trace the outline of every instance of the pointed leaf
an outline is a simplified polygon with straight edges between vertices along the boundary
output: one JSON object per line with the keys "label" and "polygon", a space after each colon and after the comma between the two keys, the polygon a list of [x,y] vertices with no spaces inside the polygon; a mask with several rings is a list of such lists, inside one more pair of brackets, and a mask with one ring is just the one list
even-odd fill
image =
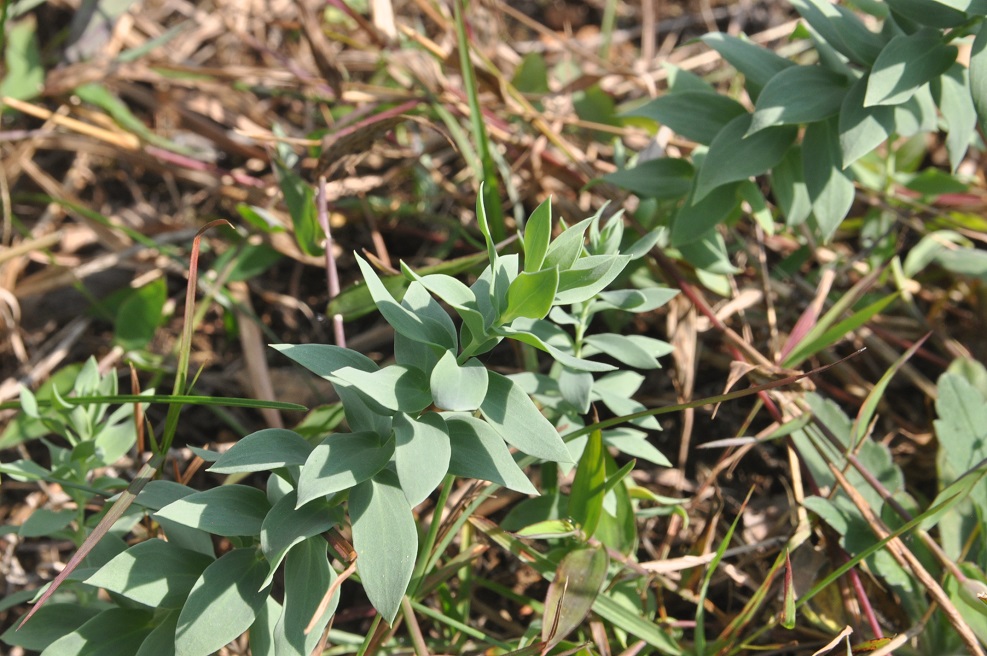
{"label": "pointed leaf", "polygon": [[374,372],[380,369],[372,360],[355,351],[337,346],[324,344],[276,344],[271,347],[317,375],[334,383],[334,375],[337,370],[347,367],[355,368],[367,372]]}
{"label": "pointed leaf", "polygon": [[246,436],[240,440],[224,453],[217,460],[208,470],[215,473],[227,474],[237,472],[245,472],[266,471],[289,465],[300,465],[305,462],[313,448],[303,437],[293,431],[279,428],[270,428],[261,430]]}
{"label": "pointed leaf", "polygon": [[700,201],[715,188],[728,183],[747,179],[765,172],[780,162],[795,139],[798,131],[795,126],[779,126],[767,128],[745,137],[751,125],[752,116],[745,114],[734,119],[719,133],[712,143],[697,177],[694,203]]}
{"label": "pointed leaf", "polygon": [[264,492],[256,488],[242,485],[228,485],[195,493],[171,503],[155,513],[155,517],[162,517],[182,525],[224,536],[238,536],[257,535],[260,531],[263,520],[270,509],[270,505]]}
{"label": "pointed leaf", "polygon": [[579,460],[571,488],[569,508],[571,517],[581,528],[586,539],[592,537],[599,523],[603,508],[606,479],[606,468],[603,456],[603,443],[601,431],[596,429],[589,436],[587,443]]}
{"label": "pointed leaf", "polygon": [[694,169],[690,163],[683,159],[664,157],[641,162],[636,166],[611,173],[603,176],[603,180],[643,197],[656,198],[662,200],[676,199],[685,196],[691,187]]}
{"label": "pointed leaf", "polygon": [[743,105],[726,96],[704,92],[682,92],[663,95],[634,110],[630,115],[650,118],[670,128],[683,137],[704,145],[709,145],[721,130],[736,117],[747,113]]}
{"label": "pointed leaf", "polygon": [[312,537],[294,546],[287,555],[284,573],[284,595],[283,610],[274,629],[274,649],[277,656],[310,656],[321,639],[323,631],[335,611],[339,598],[338,588],[329,604],[320,616],[318,621],[306,635],[306,631],[326,592],[336,578],[336,574],[329,564],[327,556],[327,542],[321,537]]}
{"label": "pointed leaf", "polygon": [[865,107],[864,100],[869,81],[869,74],[865,74],[853,84],[844,99],[839,115],[839,136],[842,167],[845,168],[883,143],[895,129],[894,110],[891,106],[881,105]]}
{"label": "pointed leaf", "polygon": [[590,397],[594,380],[592,374],[580,371],[576,371],[564,366],[558,377],[558,389],[564,400],[583,414],[588,413],[590,408]]}
{"label": "pointed leaf", "polygon": [[944,72],[956,61],[957,47],[943,44],[943,38],[937,30],[923,29],[913,34],[894,37],[885,47],[874,63],[870,76],[865,97],[864,106],[900,104],[912,97],[919,88]]}
{"label": "pointed leaf", "polygon": [[806,130],[803,140],[803,168],[807,190],[812,204],[813,216],[823,241],[828,241],[849,211],[854,199],[854,185],[842,169],[842,156],[839,145],[836,119],[824,122],[811,124]]}
{"label": "pointed leaf", "polygon": [[568,553],[560,563],[548,591],[542,623],[542,640],[547,643],[543,652],[545,653],[560,642],[581,624],[593,606],[606,579],[609,558],[603,546],[578,548]]}
{"label": "pointed leaf", "polygon": [[510,323],[515,319],[521,317],[533,319],[542,319],[547,315],[553,304],[559,284],[560,276],[558,268],[553,266],[533,273],[522,272],[513,280],[508,289],[507,296],[507,305],[498,320],[499,323]]}
{"label": "pointed leaf", "polygon": [[378,404],[388,410],[397,412],[416,413],[429,406],[432,402],[428,379],[424,372],[416,368],[402,365],[391,365],[372,373],[352,368],[344,368],[337,371],[334,375],[361,393],[370,405]]}
{"label": "pointed leaf", "polygon": [[149,611],[138,609],[111,608],[101,612],[81,626],[73,633],[64,636],[44,649],[43,656],[130,656],[137,652],[144,640],[151,632],[151,622],[153,615]]}
{"label": "pointed leaf", "polygon": [[532,273],[540,270],[548,250],[552,231],[551,220],[552,210],[550,197],[537,207],[525,223],[523,239],[524,249],[524,271]]}
{"label": "pointed leaf", "polygon": [[573,461],[563,441],[551,423],[541,414],[528,396],[512,380],[489,370],[488,394],[479,410],[490,424],[505,440],[525,453],[547,460],[566,463]]}
{"label": "pointed leaf", "polygon": [[939,28],[957,27],[968,20],[966,14],[953,1],[941,2],[934,0],[928,3],[924,0],[886,0],[889,7],[897,14],[923,25]]}
{"label": "pointed leaf", "polygon": [[583,220],[565,229],[550,245],[542,268],[557,266],[562,273],[572,266],[582,253],[585,233],[592,221],[592,217]]}
{"label": "pointed leaf", "polygon": [[214,559],[199,553],[184,549],[159,539],[151,539],[133,546],[115,557],[85,581],[90,585],[105,589],[147,606],[159,608],[181,608],[193,586],[204,570]]}
{"label": "pointed leaf", "polygon": [[594,309],[617,309],[637,313],[649,312],[659,308],[666,304],[679,293],[678,289],[659,287],[649,287],[642,289],[614,290],[602,292],[598,295],[598,299],[594,305]]}
{"label": "pointed leaf", "polygon": [[967,67],[955,62],[942,76],[933,80],[931,87],[934,99],[947,123],[948,132],[946,142],[952,171],[955,172],[965,156],[975,132],[977,121],[977,113],[970,92],[970,84]]}
{"label": "pointed leaf", "polygon": [[395,439],[395,457],[397,474],[403,491],[409,503],[413,507],[423,502],[440,483],[448,472],[451,453],[450,439],[442,416],[432,411],[415,420],[403,414],[396,415],[394,423]]}
{"label": "pointed leaf", "polygon": [[611,356],[630,366],[641,369],[652,369],[661,368],[656,359],[671,352],[671,347],[666,343],[655,339],[637,335],[622,335],[611,333],[601,333],[585,337],[584,343],[593,349],[585,355],[601,353]]}
{"label": "pointed leaf", "polygon": [[290,548],[308,538],[325,532],[342,521],[341,509],[330,505],[324,498],[314,499],[298,507],[297,493],[293,490],[276,502],[264,520],[260,533],[260,541],[261,549],[269,564],[269,572],[264,584],[269,583],[281,561]]}
{"label": "pointed leaf", "polygon": [[302,506],[313,499],[351,488],[374,475],[389,462],[394,451],[394,442],[391,438],[383,442],[377,434],[368,431],[347,434],[343,433],[331,435],[314,449],[308,460],[302,468],[298,484],[298,506]]}
{"label": "pointed leaf", "polygon": [[793,0],[792,4],[824,42],[855,63],[867,67],[871,66],[878,57],[884,44],[882,37],[878,34],[870,31],[859,18],[845,8],[832,4],[826,0]]}
{"label": "pointed leaf", "polygon": [[175,656],[175,633],[180,611],[174,610],[167,613],[148,634],[134,656]]}
{"label": "pointed leaf", "polygon": [[356,259],[373,298],[380,312],[396,331],[415,341],[432,345],[442,348],[453,349],[457,347],[455,335],[450,335],[445,324],[427,316],[421,316],[396,302],[370,265],[357,255]]}
{"label": "pointed leaf", "polygon": [[674,217],[671,238],[671,246],[678,247],[697,241],[707,234],[716,226],[726,221],[731,214],[741,206],[738,197],[739,183],[726,184],[714,189],[701,200],[694,202],[697,180],[689,196]]}
{"label": "pointed leaf", "polygon": [[554,345],[540,334],[538,334],[531,329],[531,325],[547,323],[520,318],[516,320],[512,326],[501,326],[496,329],[496,334],[528,344],[548,353],[560,363],[579,371],[592,371],[597,372],[612,371],[616,368],[611,365],[578,358]]}
{"label": "pointed leaf", "polygon": [[554,303],[560,305],[578,303],[589,300],[609,285],[624,269],[631,260],[630,256],[616,254],[612,255],[592,255],[583,257],[578,260],[568,269],[560,269],[558,288],[555,298]]}
{"label": "pointed leaf", "polygon": [[267,572],[266,562],[255,549],[233,549],[207,567],[193,588],[179,617],[175,638],[177,656],[208,656],[239,636],[250,628],[258,611],[263,607],[269,591],[268,587],[261,587]]}
{"label": "pointed leaf", "polygon": [[515,461],[501,436],[483,421],[467,415],[444,415],[449,432],[452,451],[449,467],[449,473],[463,477],[489,481],[525,494],[534,495],[539,493]]}
{"label": "pointed leaf", "polygon": [[771,188],[778,206],[785,218],[786,225],[793,227],[801,224],[807,219],[811,212],[811,204],[805,184],[802,163],[802,151],[800,146],[793,146],[786,154],[782,161],[771,170]]}
{"label": "pointed leaf", "polygon": [[723,33],[711,33],[700,38],[703,42],[714,49],[735,68],[745,76],[745,85],[752,99],[756,101],[759,92],[772,77],[786,68],[794,65],[794,63],[777,55],[772,51],[757,45],[747,40]]}
{"label": "pointed leaf", "polygon": [[357,566],[366,594],[386,622],[392,624],[412,575],[418,548],[418,535],[412,510],[393,475],[385,471],[376,477],[363,482],[350,492],[349,509],[352,523],[353,545],[358,555]]}
{"label": "pointed leaf", "polygon": [[987,24],[981,23],[980,29],[974,40],[971,50],[969,65],[970,91],[977,113],[981,128],[987,131]]}
{"label": "pointed leaf", "polygon": [[[847,79],[820,66],[793,66],[785,69],[770,80],[759,95],[747,135],[771,126],[809,123],[825,119],[838,113],[848,88]],[[806,93],[806,89],[811,89],[812,93]]]}
{"label": "pointed leaf", "polygon": [[26,623],[23,627],[11,626],[0,637],[7,645],[23,647],[25,649],[41,652],[61,636],[72,633],[99,613],[99,608],[81,606],[76,603],[50,603],[37,611],[34,621]]}
{"label": "pointed leaf", "polygon": [[474,294],[473,290],[460,281],[450,276],[433,274],[420,277],[408,268],[402,267],[406,274],[414,277],[423,287],[453,308],[460,316],[472,335],[476,338],[485,334],[487,323]]}

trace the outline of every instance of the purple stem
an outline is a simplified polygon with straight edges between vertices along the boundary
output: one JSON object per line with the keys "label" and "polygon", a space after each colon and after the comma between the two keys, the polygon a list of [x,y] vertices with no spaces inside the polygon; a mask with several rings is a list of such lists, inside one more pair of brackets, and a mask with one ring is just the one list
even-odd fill
{"label": "purple stem", "polygon": [[[339,295],[340,291],[338,272],[333,252],[333,242],[331,234],[329,219],[328,204],[326,193],[326,181],[324,177],[320,176],[317,187],[316,203],[318,220],[323,230],[326,239],[324,248],[325,252],[328,294],[330,302]],[[345,348],[346,342],[342,315],[334,314],[332,318],[335,341],[338,346]]]}

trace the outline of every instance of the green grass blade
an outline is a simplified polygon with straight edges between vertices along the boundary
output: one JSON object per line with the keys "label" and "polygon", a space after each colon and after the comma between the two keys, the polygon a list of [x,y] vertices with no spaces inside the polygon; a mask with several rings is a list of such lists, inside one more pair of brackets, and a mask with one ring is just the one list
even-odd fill
{"label": "green grass blade", "polygon": [[808,333],[804,339],[796,346],[782,364],[786,367],[794,367],[821,350],[830,346],[838,340],[861,326],[885,309],[888,305],[898,298],[899,293],[895,292],[866,307],[844,320],[825,330],[820,331],[816,330],[825,324],[821,323]]}
{"label": "green grass blade", "polygon": [[482,113],[477,82],[470,57],[470,51],[465,22],[465,0],[457,0],[453,3],[457,42],[460,58],[460,66],[471,115],[471,124],[483,172],[481,193],[490,225],[491,235],[494,242],[502,241],[507,235],[499,193],[499,182],[496,170],[496,164],[491,154],[491,148]]}

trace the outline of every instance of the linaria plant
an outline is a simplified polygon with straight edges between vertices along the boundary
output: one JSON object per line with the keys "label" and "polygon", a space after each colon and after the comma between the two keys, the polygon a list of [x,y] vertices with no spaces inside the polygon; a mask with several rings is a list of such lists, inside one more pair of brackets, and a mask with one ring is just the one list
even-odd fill
{"label": "linaria plant", "polygon": [[[197,450],[217,475],[271,471],[265,490],[234,483],[199,492],[175,481],[149,481],[133,502],[151,516],[168,539],[152,538],[115,553],[98,568],[78,572],[76,588],[105,589],[113,602],[87,606],[51,602],[21,631],[7,631],[3,640],[53,654],[79,653],[206,656],[248,631],[252,654],[310,654],[318,647],[337,605],[341,580],[355,574],[381,619],[389,623],[430,590],[425,582],[448,543],[439,539],[437,520],[422,537],[413,510],[441,486],[439,505],[447,499],[455,476],[477,479],[530,495],[539,493],[521,467],[541,461],[568,470],[578,463],[572,497],[582,496],[565,518],[579,546],[595,533],[603,543],[626,552],[633,548],[633,517],[622,481],[630,469],[616,470],[604,444],[660,464],[666,462],[637,429],[618,432],[583,429],[581,418],[597,400],[617,415],[641,409],[629,400],[642,378],[594,358],[602,354],[635,368],[654,368],[669,345],[652,338],[588,332],[594,315],[606,310],[648,311],[663,305],[673,294],[665,289],[606,291],[628,265],[653,247],[658,234],[650,233],[626,246],[620,213],[604,222],[602,211],[552,236],[550,202],[540,205],[527,221],[522,238],[524,257],[497,253],[481,200],[476,208],[490,263],[471,286],[445,274],[421,275],[402,265],[410,284],[401,300],[394,299],[368,262],[357,260],[377,308],[395,330],[394,363],[382,367],[360,353],[330,344],[276,345],[274,349],[334,384],[350,431],[310,438],[286,429],[265,429],[245,437],[223,454]],[[510,376],[493,371],[481,358],[505,339],[520,341],[531,371]],[[591,563],[597,591],[606,577],[606,554],[598,547],[577,551],[559,567],[573,568],[583,561]],[[618,511],[631,525],[631,535],[618,531],[603,494],[622,494]],[[567,633],[589,608],[594,593],[578,613],[568,610],[561,628]],[[555,360],[547,374],[539,373],[536,349]],[[224,536],[232,547],[217,556],[211,536]],[[270,595],[277,571],[283,571],[283,597]],[[544,640],[556,644],[564,633],[543,627]],[[353,552],[339,531],[349,524]],[[347,567],[341,575],[330,565],[333,557]],[[566,442],[566,432],[588,436]]]}

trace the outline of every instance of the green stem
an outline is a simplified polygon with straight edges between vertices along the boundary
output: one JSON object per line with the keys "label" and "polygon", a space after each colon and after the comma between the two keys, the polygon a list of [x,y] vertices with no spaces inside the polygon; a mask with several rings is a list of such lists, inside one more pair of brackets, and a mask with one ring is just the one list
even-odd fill
{"label": "green stem", "polygon": [[455,479],[454,475],[446,475],[443,482],[433,515],[433,520],[430,525],[424,541],[421,545],[409,588],[409,596],[416,597],[424,581],[426,572],[430,569],[427,565],[433,561],[433,551],[441,523],[441,515],[451,493]]}

